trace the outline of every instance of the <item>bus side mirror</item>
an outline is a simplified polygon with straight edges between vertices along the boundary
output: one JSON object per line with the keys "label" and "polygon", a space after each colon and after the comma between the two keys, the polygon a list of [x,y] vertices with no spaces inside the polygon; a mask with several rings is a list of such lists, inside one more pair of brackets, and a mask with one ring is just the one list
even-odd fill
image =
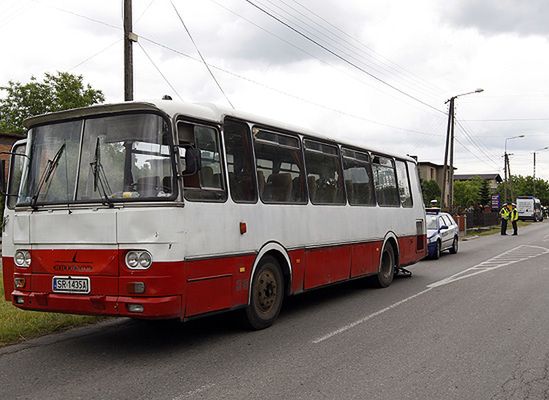
{"label": "bus side mirror", "polygon": [[6,178],[5,180],[6,174],[6,164],[5,160],[1,160],[0,165],[0,193],[4,196],[6,196]]}

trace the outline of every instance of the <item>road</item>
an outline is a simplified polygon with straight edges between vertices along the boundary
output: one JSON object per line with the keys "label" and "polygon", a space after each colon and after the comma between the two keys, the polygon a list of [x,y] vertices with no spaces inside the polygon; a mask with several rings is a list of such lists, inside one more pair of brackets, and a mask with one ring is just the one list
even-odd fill
{"label": "road", "polygon": [[276,324],[268,329],[256,332],[243,331],[233,315],[227,314],[183,324],[119,320],[37,339],[0,350],[0,399],[11,399],[340,399],[549,399],[549,223],[537,223],[522,229],[518,237],[495,235],[462,242],[458,255],[445,255],[436,261],[424,261],[411,267],[414,277],[398,279],[388,289],[372,289],[359,281],[315,291],[288,300]]}

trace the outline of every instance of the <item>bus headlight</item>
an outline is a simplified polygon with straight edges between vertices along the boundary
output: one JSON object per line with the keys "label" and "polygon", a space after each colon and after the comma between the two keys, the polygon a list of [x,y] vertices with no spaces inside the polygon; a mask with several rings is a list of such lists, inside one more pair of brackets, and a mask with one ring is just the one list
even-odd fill
{"label": "bus headlight", "polygon": [[31,261],[31,256],[29,251],[27,250],[16,250],[14,258],[14,262],[17,267],[26,268],[30,267]]}
{"label": "bus headlight", "polygon": [[151,254],[147,251],[142,251],[132,250],[127,253],[125,258],[126,266],[130,269],[147,269],[151,266],[152,262],[152,258]]}

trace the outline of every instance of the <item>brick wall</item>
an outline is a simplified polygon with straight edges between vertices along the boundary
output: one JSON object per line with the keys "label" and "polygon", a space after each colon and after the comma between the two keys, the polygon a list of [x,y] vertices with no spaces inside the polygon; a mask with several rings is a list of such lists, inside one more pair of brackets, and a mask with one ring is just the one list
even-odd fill
{"label": "brick wall", "polygon": [[[0,152],[10,152],[15,142],[24,138],[24,136],[9,134],[4,134],[0,133]],[[6,175],[5,179],[7,179],[7,173],[9,168],[9,164],[10,154],[0,154],[0,161],[5,159],[6,165]]]}

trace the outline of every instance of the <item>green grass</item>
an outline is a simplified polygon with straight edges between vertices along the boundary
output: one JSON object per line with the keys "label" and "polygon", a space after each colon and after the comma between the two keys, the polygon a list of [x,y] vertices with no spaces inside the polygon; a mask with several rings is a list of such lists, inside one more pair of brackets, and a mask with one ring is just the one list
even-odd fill
{"label": "green grass", "polygon": [[10,303],[5,301],[2,275],[0,272],[0,347],[43,335],[67,329],[73,327],[97,322],[100,318],[74,315],[28,311],[24,311],[17,308]]}
{"label": "green grass", "polygon": [[[468,228],[466,237],[475,236],[485,236],[489,235],[498,234],[500,233],[500,225],[496,226],[493,226],[488,229],[484,230],[469,229]],[[530,225],[533,222],[520,221],[519,219],[518,224],[518,229],[520,235],[520,228],[523,227]],[[512,227],[510,223],[509,222],[507,232],[508,234],[512,234]]]}

